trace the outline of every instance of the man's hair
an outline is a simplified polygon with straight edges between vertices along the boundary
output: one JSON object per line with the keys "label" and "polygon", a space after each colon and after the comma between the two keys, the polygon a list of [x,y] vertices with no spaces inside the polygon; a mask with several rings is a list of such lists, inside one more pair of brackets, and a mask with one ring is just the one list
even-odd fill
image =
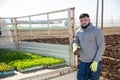
{"label": "man's hair", "polygon": [[79,17],[79,19],[86,17],[88,17],[89,19],[89,14],[85,13],[82,13]]}

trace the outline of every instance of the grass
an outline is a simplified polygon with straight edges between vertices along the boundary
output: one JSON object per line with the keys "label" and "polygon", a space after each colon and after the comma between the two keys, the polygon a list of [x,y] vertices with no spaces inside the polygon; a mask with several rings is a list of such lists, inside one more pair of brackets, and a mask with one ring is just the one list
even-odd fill
{"label": "grass", "polygon": [[42,56],[30,53],[23,52],[19,51],[11,50],[4,49],[0,49],[0,53],[1,51],[0,56],[0,62],[3,62],[10,65],[11,67],[12,65],[15,69],[19,70],[23,70],[27,68],[30,68],[36,66],[49,66],[62,63],[66,62],[62,59],[51,57]]}

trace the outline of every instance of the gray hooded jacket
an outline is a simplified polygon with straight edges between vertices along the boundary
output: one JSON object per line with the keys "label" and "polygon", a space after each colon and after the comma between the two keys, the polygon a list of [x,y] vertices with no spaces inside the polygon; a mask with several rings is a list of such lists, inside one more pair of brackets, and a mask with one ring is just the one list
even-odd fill
{"label": "gray hooded jacket", "polygon": [[103,30],[101,30],[98,28],[94,26],[90,23],[90,25],[85,29],[79,28],[76,32],[76,37],[73,42],[73,43],[77,43],[78,44],[79,42],[80,46],[80,58],[82,62],[92,62],[93,60],[97,61],[101,61],[102,59],[102,54],[104,53],[105,47],[104,35],[102,31]]}

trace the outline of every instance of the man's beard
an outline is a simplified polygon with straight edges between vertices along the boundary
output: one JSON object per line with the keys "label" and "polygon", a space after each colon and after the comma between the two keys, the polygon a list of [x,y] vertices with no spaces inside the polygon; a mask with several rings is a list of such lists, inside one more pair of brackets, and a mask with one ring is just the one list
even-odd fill
{"label": "man's beard", "polygon": [[88,25],[84,26],[81,25],[82,29],[86,29],[90,24],[90,22]]}

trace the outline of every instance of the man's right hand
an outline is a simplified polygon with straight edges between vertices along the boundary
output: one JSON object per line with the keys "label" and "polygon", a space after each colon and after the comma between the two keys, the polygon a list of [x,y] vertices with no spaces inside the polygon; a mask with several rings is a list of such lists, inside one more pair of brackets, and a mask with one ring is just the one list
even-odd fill
{"label": "man's right hand", "polygon": [[78,48],[81,48],[75,43],[73,43],[72,47],[73,45],[73,53],[75,54]]}

